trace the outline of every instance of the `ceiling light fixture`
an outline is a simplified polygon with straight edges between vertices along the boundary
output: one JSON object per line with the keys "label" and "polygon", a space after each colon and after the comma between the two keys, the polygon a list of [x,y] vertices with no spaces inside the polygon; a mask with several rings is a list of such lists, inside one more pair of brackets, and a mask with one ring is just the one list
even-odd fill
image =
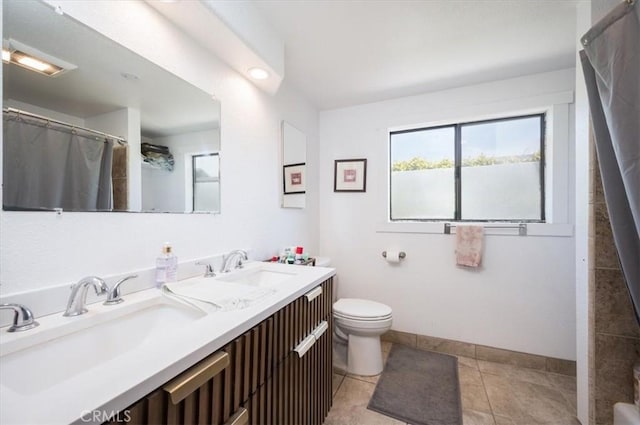
{"label": "ceiling light fixture", "polygon": [[53,76],[64,70],[63,68],[29,55],[17,50],[15,50],[10,53],[10,62],[28,69],[50,76]]}
{"label": "ceiling light fixture", "polygon": [[8,48],[3,48],[3,61],[17,65],[29,70],[37,72],[51,77],[56,76],[64,72],[77,68],[77,66],[52,56],[12,39],[3,41],[3,45],[8,46]]}
{"label": "ceiling light fixture", "polygon": [[255,67],[248,70],[250,76],[254,79],[259,80],[263,80],[268,78],[269,77],[269,73],[265,70],[261,68]]}

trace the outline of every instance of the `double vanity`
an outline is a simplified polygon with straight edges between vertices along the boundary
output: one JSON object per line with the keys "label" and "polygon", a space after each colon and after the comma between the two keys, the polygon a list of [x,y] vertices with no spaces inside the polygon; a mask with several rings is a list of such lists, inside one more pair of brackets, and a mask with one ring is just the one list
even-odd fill
{"label": "double vanity", "polygon": [[168,286],[173,290],[150,289],[122,296],[125,302],[107,305],[100,303],[88,305],[86,313],[65,318],[62,312],[38,318],[39,326],[22,332],[7,333],[7,328],[0,329],[0,423],[101,423],[105,422],[242,424],[283,423],[322,423],[331,405],[332,347],[332,278],[336,271],[330,268],[251,262],[241,268],[215,277],[195,277]]}

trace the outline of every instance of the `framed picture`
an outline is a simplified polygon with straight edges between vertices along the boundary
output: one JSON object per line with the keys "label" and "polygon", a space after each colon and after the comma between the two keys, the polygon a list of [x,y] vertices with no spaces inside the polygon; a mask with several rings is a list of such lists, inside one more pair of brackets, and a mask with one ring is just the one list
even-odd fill
{"label": "framed picture", "polygon": [[367,159],[346,159],[344,160],[335,160],[334,173],[334,192],[366,192],[366,171]]}
{"label": "framed picture", "polygon": [[283,166],[283,172],[284,194],[304,194],[306,190],[306,163],[300,163]]}

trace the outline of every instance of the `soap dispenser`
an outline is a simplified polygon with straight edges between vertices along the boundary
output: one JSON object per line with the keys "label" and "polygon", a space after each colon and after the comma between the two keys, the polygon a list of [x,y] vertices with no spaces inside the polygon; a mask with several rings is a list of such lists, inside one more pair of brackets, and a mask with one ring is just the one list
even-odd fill
{"label": "soap dispenser", "polygon": [[166,283],[177,282],[177,258],[173,253],[170,243],[166,242],[162,249],[162,255],[156,259],[156,286],[159,287]]}

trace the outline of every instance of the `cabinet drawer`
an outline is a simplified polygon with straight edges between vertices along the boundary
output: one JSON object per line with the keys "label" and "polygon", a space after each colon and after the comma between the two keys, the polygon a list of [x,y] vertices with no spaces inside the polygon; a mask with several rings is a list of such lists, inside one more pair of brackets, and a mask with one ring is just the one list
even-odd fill
{"label": "cabinet drawer", "polygon": [[301,341],[309,335],[326,316],[331,314],[332,308],[332,298],[333,282],[330,278],[297,299],[273,315],[274,355],[273,362],[274,366],[283,361]]}
{"label": "cabinet drawer", "polygon": [[327,331],[323,332],[309,350],[301,357],[294,354],[287,356],[275,369],[272,375],[243,405],[249,412],[250,418],[248,423],[257,425],[268,424],[322,424],[331,407],[332,401],[332,333],[333,319],[329,314],[325,319],[328,323]]}
{"label": "cabinet drawer", "polygon": [[239,409],[240,401],[235,401],[236,408],[232,409],[233,401],[231,397],[232,393],[225,389],[233,387],[232,380],[230,355],[222,350],[213,354],[187,370],[160,388],[126,409],[121,413],[129,416],[131,424],[205,424],[222,425],[227,423]]}

